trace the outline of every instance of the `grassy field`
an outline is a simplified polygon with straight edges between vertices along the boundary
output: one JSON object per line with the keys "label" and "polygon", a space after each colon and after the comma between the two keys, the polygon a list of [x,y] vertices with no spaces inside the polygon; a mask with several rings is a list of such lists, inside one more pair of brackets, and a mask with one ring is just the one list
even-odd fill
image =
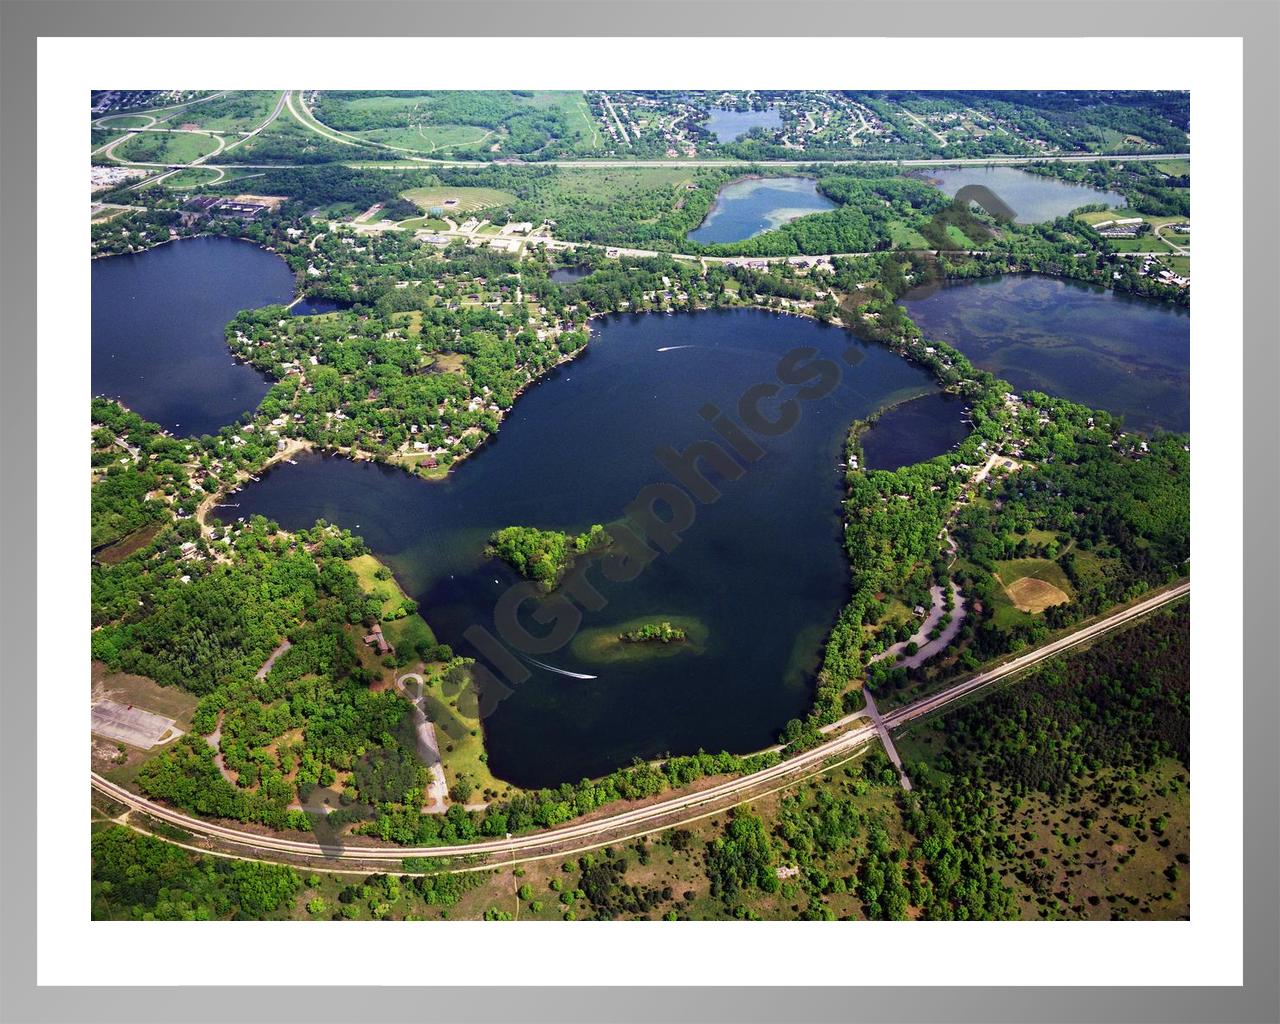
{"label": "grassy field", "polygon": [[354,133],[358,137],[372,143],[391,146],[423,153],[445,152],[460,149],[471,149],[496,140],[499,134],[494,130],[478,126],[450,124],[429,125],[424,124],[415,126],[382,128]]}
{"label": "grassy field", "polygon": [[442,220],[426,216],[422,216],[405,220],[399,222],[402,227],[412,230],[448,230],[448,225]]}
{"label": "grassy field", "polygon": [[376,574],[383,564],[371,555],[362,555],[347,561],[347,565],[355,574],[364,592],[382,599],[382,615],[384,619],[399,610],[408,598],[393,576],[387,580],[378,579]]}
{"label": "grassy field", "polygon": [[1037,613],[1052,605],[1071,601],[1072,589],[1060,565],[1055,561],[1038,558],[1028,558],[996,562],[996,573],[1013,605],[1023,612]]}
{"label": "grassy field", "polygon": [[[475,187],[434,186],[407,190],[402,196],[415,203],[426,213],[437,208],[442,209],[447,217],[454,213],[465,214],[484,209],[514,204],[518,201],[516,196],[498,189]],[[445,205],[451,200],[455,201],[453,205]]]}
{"label": "grassy field", "polygon": [[120,114],[110,116],[102,119],[101,125],[112,129],[145,128],[152,123],[153,117],[131,114]]}
{"label": "grassy field", "polygon": [[[436,733],[446,777],[451,788],[461,778],[468,780],[474,787],[470,802],[483,802],[495,798],[506,798],[517,791],[510,784],[495,777],[489,769],[485,750],[483,728],[479,719],[465,713],[451,687],[446,687],[437,674],[429,677],[423,705],[429,719],[437,725]],[[463,734],[456,736],[450,735],[439,723],[452,720],[463,726]]]}
{"label": "grassy field", "polygon": [[96,225],[106,223],[130,211],[122,208],[111,208],[109,207],[98,210],[91,215],[91,223]]}
{"label": "grassy field", "polygon": [[220,133],[224,132],[232,134],[249,131],[261,124],[270,115],[281,95],[279,91],[236,91],[219,98],[187,107],[164,116],[166,126],[175,127],[191,124],[201,129]]}
{"label": "grassy field", "polygon": [[205,187],[216,181],[229,181],[234,176],[226,176],[220,179],[216,170],[202,167],[198,168],[181,170],[163,182],[164,186],[170,190],[181,191]]}
{"label": "grassy field", "polygon": [[927,242],[917,230],[900,221],[891,221],[889,225],[890,237],[894,248],[911,249],[923,249],[929,247]]}
{"label": "grassy field", "polygon": [[210,136],[186,132],[141,132],[123,143],[112,152],[117,159],[129,162],[156,163],[189,163],[198,158],[214,152],[219,144]]}
{"label": "grassy field", "polygon": [[681,186],[694,180],[693,172],[689,168],[671,167],[612,168],[573,167],[560,169],[557,179],[561,192],[579,196],[585,201],[596,199],[609,199],[630,195],[639,189]]}

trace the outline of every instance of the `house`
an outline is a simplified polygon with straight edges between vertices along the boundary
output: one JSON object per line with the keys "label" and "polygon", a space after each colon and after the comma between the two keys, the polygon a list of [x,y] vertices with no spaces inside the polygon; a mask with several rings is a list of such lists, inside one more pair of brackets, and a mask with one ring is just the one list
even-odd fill
{"label": "house", "polygon": [[379,655],[385,655],[391,653],[393,649],[382,632],[380,624],[375,624],[372,628],[370,633],[363,637],[363,642],[370,647],[375,649]]}

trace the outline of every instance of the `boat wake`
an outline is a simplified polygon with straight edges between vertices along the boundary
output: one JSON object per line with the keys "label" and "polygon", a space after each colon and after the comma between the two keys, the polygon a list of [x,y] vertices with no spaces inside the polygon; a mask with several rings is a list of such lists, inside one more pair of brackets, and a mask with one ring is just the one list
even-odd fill
{"label": "boat wake", "polygon": [[661,347],[656,350],[658,352],[665,352],[695,347],[692,345],[676,345],[674,346],[669,346]]}
{"label": "boat wake", "polygon": [[598,676],[566,670],[550,665],[528,656],[524,655],[526,660],[535,665],[548,671],[567,677],[586,680],[598,679]]}

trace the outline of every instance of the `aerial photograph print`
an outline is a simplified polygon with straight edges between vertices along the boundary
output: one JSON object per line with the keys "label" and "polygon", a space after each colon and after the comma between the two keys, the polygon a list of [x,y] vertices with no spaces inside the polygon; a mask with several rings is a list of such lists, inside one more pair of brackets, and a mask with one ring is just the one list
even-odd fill
{"label": "aerial photograph print", "polygon": [[1119,90],[279,90],[102,88],[85,97],[91,137],[91,650],[91,693],[91,918],[96,921],[1179,921],[1190,920],[1190,92]]}

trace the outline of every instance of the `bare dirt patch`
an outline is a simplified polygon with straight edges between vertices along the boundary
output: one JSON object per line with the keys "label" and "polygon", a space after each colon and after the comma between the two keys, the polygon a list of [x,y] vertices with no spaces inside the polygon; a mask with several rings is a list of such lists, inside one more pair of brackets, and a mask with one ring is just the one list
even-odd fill
{"label": "bare dirt patch", "polygon": [[1021,577],[1004,588],[1016,607],[1025,612],[1038,613],[1052,606],[1067,603],[1071,600],[1068,594],[1053,584],[1033,577]]}

